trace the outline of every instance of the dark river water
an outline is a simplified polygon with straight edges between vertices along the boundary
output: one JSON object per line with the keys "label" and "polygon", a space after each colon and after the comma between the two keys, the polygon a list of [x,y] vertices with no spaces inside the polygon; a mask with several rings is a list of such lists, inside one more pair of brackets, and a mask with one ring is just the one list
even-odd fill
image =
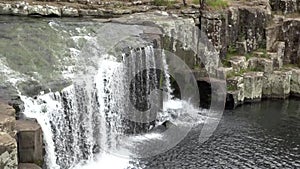
{"label": "dark river water", "polygon": [[194,128],[184,140],[178,145],[172,149],[162,154],[147,159],[139,160],[138,167],[150,169],[181,169],[218,168],[300,168],[300,100],[289,100],[285,101],[277,100],[272,100],[259,103],[243,105],[235,110],[224,112],[223,117],[217,129],[211,138],[201,145],[198,141],[200,127]]}

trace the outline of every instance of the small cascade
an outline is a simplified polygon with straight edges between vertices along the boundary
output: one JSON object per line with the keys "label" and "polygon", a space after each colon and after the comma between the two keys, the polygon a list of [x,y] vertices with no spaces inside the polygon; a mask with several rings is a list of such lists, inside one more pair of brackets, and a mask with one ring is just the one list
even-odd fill
{"label": "small cascade", "polygon": [[[25,106],[24,114],[28,117],[37,119],[43,129],[47,155],[46,160],[48,169],[70,169],[80,165],[82,166],[89,161],[92,161],[102,157],[95,156],[98,154],[107,154],[104,152],[112,152],[116,153],[125,147],[121,144],[122,139],[129,134],[139,134],[147,131],[156,124],[156,121],[152,121],[149,114],[149,123],[144,123],[127,119],[126,115],[133,108],[139,110],[147,110],[150,106],[150,94],[152,90],[159,88],[162,83],[168,94],[167,98],[171,100],[171,87],[168,72],[168,68],[165,57],[163,55],[164,72],[156,71],[155,51],[151,45],[147,47],[133,50],[128,54],[123,54],[125,61],[119,63],[114,56],[104,55],[100,58],[96,75],[78,79],[70,86],[63,89],[62,91],[43,94],[34,99],[26,96],[22,96]],[[167,78],[161,81],[162,76]],[[128,77],[133,77],[133,79],[128,79]],[[124,151],[128,153],[129,149]]]}

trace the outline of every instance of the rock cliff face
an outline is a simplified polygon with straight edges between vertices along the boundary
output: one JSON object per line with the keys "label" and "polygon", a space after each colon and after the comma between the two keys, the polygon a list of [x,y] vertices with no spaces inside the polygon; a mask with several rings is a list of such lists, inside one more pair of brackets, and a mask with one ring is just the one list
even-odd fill
{"label": "rock cliff face", "polygon": [[298,78],[300,50],[300,34],[298,6],[300,2],[295,0],[287,1],[268,1],[263,0],[259,1],[245,2],[240,1],[234,2],[230,5],[228,9],[216,12],[202,12],[201,22],[202,30],[206,31],[207,35],[219,52],[224,67],[224,71],[227,76],[227,83],[228,91],[227,102],[228,108],[232,108],[244,102],[251,102],[259,100],[263,98],[286,98],[291,95],[299,95],[298,87],[299,83]]}
{"label": "rock cliff face", "polygon": [[15,109],[7,104],[0,102],[0,169],[18,169],[18,162],[33,163],[37,163],[41,165],[43,161],[43,150],[42,133],[41,128],[36,122],[27,120],[15,120]]}
{"label": "rock cliff face", "polygon": [[12,107],[0,102],[0,168],[3,169],[17,169],[18,164],[17,151],[17,143],[15,139],[14,140],[15,134],[15,111]]}
{"label": "rock cliff face", "polygon": [[279,11],[283,13],[284,14],[293,13],[298,11],[299,13],[300,9],[300,1],[298,0],[270,0],[270,4],[273,10],[275,11]]}

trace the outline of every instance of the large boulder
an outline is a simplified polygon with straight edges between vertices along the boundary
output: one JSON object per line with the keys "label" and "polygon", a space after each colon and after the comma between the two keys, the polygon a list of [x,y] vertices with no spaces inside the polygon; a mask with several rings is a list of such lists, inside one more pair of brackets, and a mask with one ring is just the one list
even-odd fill
{"label": "large boulder", "polygon": [[17,169],[18,165],[17,150],[17,141],[8,134],[3,132],[0,132],[0,168],[3,169]]}
{"label": "large boulder", "polygon": [[17,134],[18,143],[19,161],[22,163],[34,163],[41,164],[43,160],[43,150],[42,131],[40,125],[34,121],[28,120],[17,120],[16,124]]}

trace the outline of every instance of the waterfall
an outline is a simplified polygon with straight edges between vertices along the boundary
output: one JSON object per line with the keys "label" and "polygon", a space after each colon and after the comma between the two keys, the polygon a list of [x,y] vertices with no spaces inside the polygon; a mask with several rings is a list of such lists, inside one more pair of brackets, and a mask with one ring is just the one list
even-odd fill
{"label": "waterfall", "polygon": [[[115,56],[103,55],[99,60],[97,73],[91,77],[87,76],[75,81],[72,85],[65,88],[61,91],[53,92],[42,94],[34,98],[23,96],[20,98],[24,101],[25,109],[24,113],[27,117],[37,119],[43,130],[46,149],[46,164],[49,169],[70,169],[96,159],[98,154],[106,154],[106,151],[117,153],[122,147],[120,140],[129,133],[138,134],[143,131],[147,131],[154,124],[128,123],[128,120],[124,120],[123,117],[129,110],[128,105],[143,105],[147,109],[149,105],[149,98],[147,95],[155,88],[159,87],[161,75],[155,69],[155,52],[152,46],[146,46],[148,47],[131,50],[130,54],[123,54],[127,61],[119,62]],[[165,56],[163,56],[163,62],[165,70],[163,71],[164,77],[168,77],[163,82],[168,94],[168,99],[171,99],[171,87],[168,72],[168,68]],[[135,75],[134,81],[128,79],[129,75]],[[146,71],[139,72],[137,69],[147,67]],[[132,97],[128,96],[131,91]],[[144,108],[138,106],[136,108]]]}

